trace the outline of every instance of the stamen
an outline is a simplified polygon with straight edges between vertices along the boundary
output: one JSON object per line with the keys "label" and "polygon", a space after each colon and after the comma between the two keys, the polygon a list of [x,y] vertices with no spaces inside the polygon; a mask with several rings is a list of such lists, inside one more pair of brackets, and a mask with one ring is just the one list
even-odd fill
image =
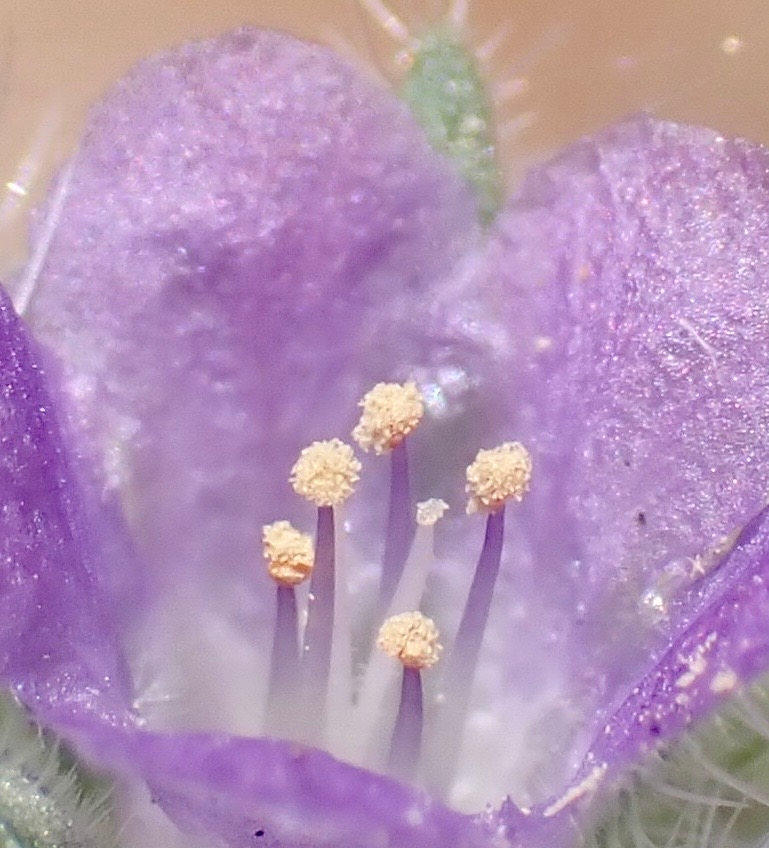
{"label": "stamen", "polygon": [[438,642],[439,634],[434,622],[419,612],[412,612],[390,617],[381,627],[377,645],[384,653],[399,660],[404,668],[402,679],[400,702],[388,760],[388,772],[401,780],[412,780],[418,768],[421,748],[423,720],[423,700],[421,670],[431,667],[438,661],[442,648]]}
{"label": "stamen", "polygon": [[[332,646],[335,638],[342,644],[349,645],[348,621],[344,615],[336,623],[338,632],[335,637],[335,607],[346,593],[346,585],[335,579],[335,519],[333,507],[342,504],[353,492],[361,466],[350,446],[337,439],[324,442],[316,442],[303,450],[291,471],[290,482],[296,492],[318,506],[315,563],[312,573],[308,605],[307,622],[304,635],[302,663],[303,696],[312,709],[306,711],[303,726],[303,737],[307,742],[316,743],[324,736],[332,661]],[[336,663],[335,668],[341,672],[341,665]]]}
{"label": "stamen", "polygon": [[414,381],[402,384],[380,383],[373,387],[358,404],[364,410],[351,435],[364,451],[373,450],[376,454],[391,453],[391,473],[390,496],[380,588],[379,609],[380,616],[387,609],[397,586],[414,537],[414,529],[412,521],[413,507],[408,468],[408,459],[404,440],[418,426],[424,415],[423,399]]}
{"label": "stamen", "polygon": [[528,451],[518,443],[506,443],[493,450],[481,450],[467,470],[467,490],[471,495],[468,511],[484,510],[488,513],[484,542],[453,647],[446,664],[440,688],[445,700],[434,725],[429,745],[428,784],[440,795],[445,796],[453,781],[461,749],[462,730],[465,725],[473,680],[500,566],[504,534],[504,505],[507,500],[520,501],[530,485],[532,464]]}
{"label": "stamen", "polygon": [[[372,652],[360,687],[353,728],[348,735],[348,754],[350,758],[376,769],[381,767],[383,752],[381,748],[380,729],[382,717],[387,711],[388,704],[387,693],[394,682],[394,670],[382,652]],[[419,607],[421,602],[430,569],[434,563],[434,526],[449,507],[443,500],[432,499],[418,504],[416,511],[418,525],[412,547],[397,588],[384,617],[388,619]]]}
{"label": "stamen", "polygon": [[501,508],[507,500],[515,500],[520,502],[529,488],[532,474],[532,463],[530,455],[524,446],[517,442],[509,442],[490,450],[479,450],[474,461],[467,469],[466,491],[470,496],[467,506],[467,513],[486,512],[491,513]]}
{"label": "stamen", "polygon": [[277,584],[276,597],[276,616],[272,649],[269,687],[265,720],[267,735],[290,739],[295,733],[297,714],[297,689],[300,679],[297,608],[294,587],[304,581],[313,570],[314,558],[312,542],[309,536],[298,531],[288,521],[279,521],[263,527],[262,535],[264,556],[267,562],[268,572]]}

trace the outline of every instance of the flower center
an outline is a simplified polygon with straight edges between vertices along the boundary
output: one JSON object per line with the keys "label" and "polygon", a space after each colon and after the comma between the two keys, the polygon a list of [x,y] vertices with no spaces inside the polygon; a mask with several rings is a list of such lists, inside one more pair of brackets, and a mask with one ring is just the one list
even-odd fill
{"label": "flower center", "polygon": [[[438,623],[421,613],[428,576],[434,564],[433,529],[448,507],[442,500],[432,499],[416,505],[412,501],[407,454],[408,437],[423,419],[424,402],[415,383],[376,385],[361,401],[362,416],[352,435],[362,450],[390,454],[390,497],[380,583],[372,620],[355,629],[371,640],[361,653],[367,662],[355,672],[352,656],[352,622],[359,624],[349,602],[346,574],[351,567],[340,532],[342,508],[354,492],[362,467],[351,446],[337,439],[314,443],[302,451],[288,478],[296,493],[318,508],[315,542],[283,520],[263,527],[264,554],[269,574],[276,583],[276,610],[265,724],[268,734],[321,747],[343,760],[428,787],[439,797],[448,798],[454,781],[471,691],[502,556],[506,502],[521,500],[529,488],[533,466],[528,451],[516,441],[478,452],[466,474],[467,512],[486,515],[486,534],[459,626],[442,663]],[[307,577],[310,582],[305,602],[296,592]]]}

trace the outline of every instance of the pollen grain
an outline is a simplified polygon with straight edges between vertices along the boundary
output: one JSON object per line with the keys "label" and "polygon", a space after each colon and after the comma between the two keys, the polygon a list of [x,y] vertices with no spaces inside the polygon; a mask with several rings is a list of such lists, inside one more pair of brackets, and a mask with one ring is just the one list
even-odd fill
{"label": "pollen grain", "polygon": [[337,438],[326,441],[317,441],[302,450],[291,471],[289,480],[295,492],[319,507],[336,506],[347,500],[353,492],[362,466],[350,446]]}
{"label": "pollen grain", "polygon": [[432,620],[418,611],[399,614],[389,618],[381,625],[376,646],[386,654],[399,660],[405,668],[420,670],[431,667],[438,661],[443,647],[438,643],[439,631]]}
{"label": "pollen grain", "polygon": [[262,528],[263,553],[267,563],[268,574],[280,585],[292,587],[302,583],[310,574],[314,566],[314,551],[311,537],[294,528],[288,521],[277,521]]}
{"label": "pollen grain", "polygon": [[466,492],[470,496],[467,507],[468,514],[479,512],[495,512],[509,500],[521,501],[529,488],[532,474],[532,462],[530,454],[524,446],[517,442],[507,442],[493,449],[479,451],[474,461],[468,466],[466,476]]}
{"label": "pollen grain", "polygon": [[398,446],[419,424],[424,414],[424,401],[415,382],[410,381],[402,384],[392,383],[379,383],[366,393],[358,405],[363,409],[360,419],[351,435],[363,450],[383,454]]}

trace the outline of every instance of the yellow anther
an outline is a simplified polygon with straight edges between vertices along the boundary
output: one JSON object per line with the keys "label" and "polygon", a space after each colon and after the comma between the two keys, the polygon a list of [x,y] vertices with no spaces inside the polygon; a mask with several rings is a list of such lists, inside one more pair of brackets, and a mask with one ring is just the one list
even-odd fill
{"label": "yellow anther", "polygon": [[468,514],[479,512],[494,512],[503,506],[506,501],[511,500],[520,501],[529,488],[532,474],[532,462],[529,452],[519,442],[507,442],[494,449],[479,451],[475,459],[467,469],[466,493],[470,496],[467,507]]}
{"label": "yellow anther", "polygon": [[320,507],[339,505],[348,499],[353,492],[355,484],[359,479],[361,465],[350,446],[337,438],[326,441],[318,441],[303,449],[290,474],[290,482],[296,493]]}
{"label": "yellow anther", "polygon": [[359,421],[351,435],[363,450],[382,454],[398,446],[418,425],[424,414],[424,402],[416,384],[412,381],[403,384],[381,383],[375,385],[358,404],[363,410]]}
{"label": "yellow anther", "polygon": [[314,551],[311,537],[297,530],[287,521],[278,521],[262,527],[263,551],[269,574],[277,583],[287,586],[295,586],[304,581],[310,574],[314,565]]}
{"label": "yellow anther", "polygon": [[448,504],[444,500],[434,498],[423,502],[417,503],[416,514],[416,521],[419,526],[433,526],[442,518],[444,514],[449,508]]}
{"label": "yellow anther", "polygon": [[439,633],[433,621],[418,611],[396,615],[387,619],[380,629],[376,646],[386,654],[399,660],[404,667],[419,670],[431,667],[438,661],[443,647],[438,643]]}

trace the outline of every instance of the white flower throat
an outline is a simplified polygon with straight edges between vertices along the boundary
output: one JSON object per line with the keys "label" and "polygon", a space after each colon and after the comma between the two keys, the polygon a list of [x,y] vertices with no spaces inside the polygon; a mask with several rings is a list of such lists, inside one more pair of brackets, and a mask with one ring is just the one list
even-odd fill
{"label": "white flower throat", "polygon": [[[457,633],[441,659],[440,625],[420,612],[429,572],[434,564],[433,528],[448,506],[437,498],[415,505],[411,502],[406,439],[422,420],[425,405],[415,383],[377,385],[359,402],[363,412],[352,436],[362,449],[391,456],[390,500],[378,596],[371,621],[355,631],[366,633],[371,643],[362,647],[367,661],[361,673],[353,674],[352,639],[354,612],[348,603],[347,570],[355,567],[346,553],[339,517],[343,504],[353,495],[362,467],[351,446],[337,439],[314,443],[302,451],[289,476],[295,492],[318,508],[315,542],[283,520],[263,527],[264,557],[276,587],[276,607],[264,733],[324,748],[345,761],[424,786],[448,799],[454,782],[475,669],[477,665],[502,555],[505,505],[508,500],[520,501],[530,486],[532,463],[526,448],[514,441],[479,453],[467,470],[468,513],[484,513],[487,521],[485,539]],[[300,610],[294,588],[307,578],[311,579],[306,609]],[[432,676],[429,698],[423,692],[424,675]]]}

